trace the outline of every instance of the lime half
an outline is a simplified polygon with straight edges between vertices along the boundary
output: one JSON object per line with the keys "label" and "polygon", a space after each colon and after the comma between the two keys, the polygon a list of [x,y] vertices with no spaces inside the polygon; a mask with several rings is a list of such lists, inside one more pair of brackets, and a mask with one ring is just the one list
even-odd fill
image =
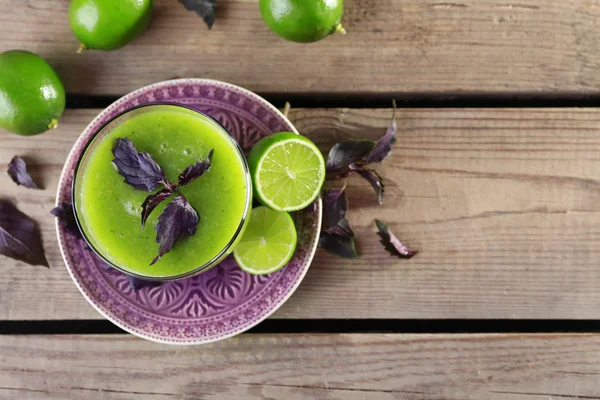
{"label": "lime half", "polygon": [[288,263],[295,251],[297,240],[297,235],[293,220],[288,213],[276,211],[266,207],[262,206],[253,209],[250,220],[242,238],[235,248],[233,253],[235,259],[242,270],[254,275],[262,275],[272,273],[279,270]]}
{"label": "lime half", "polygon": [[307,207],[318,197],[325,178],[325,163],[321,153],[314,143],[304,136],[289,132],[280,132],[262,139],[253,147],[248,158],[248,162],[252,176],[255,195],[263,204],[279,211],[296,211]]}

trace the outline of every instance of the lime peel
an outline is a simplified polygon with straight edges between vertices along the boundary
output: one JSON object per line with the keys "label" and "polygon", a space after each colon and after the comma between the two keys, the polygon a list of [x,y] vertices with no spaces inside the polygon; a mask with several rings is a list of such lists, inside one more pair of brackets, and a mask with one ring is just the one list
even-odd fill
{"label": "lime peel", "polygon": [[339,33],[343,35],[345,35],[347,32],[344,27],[343,27],[341,23],[334,28],[334,33]]}
{"label": "lime peel", "polygon": [[47,126],[49,130],[56,129],[58,126],[58,120],[56,119],[52,119],[48,125],[49,126]]}

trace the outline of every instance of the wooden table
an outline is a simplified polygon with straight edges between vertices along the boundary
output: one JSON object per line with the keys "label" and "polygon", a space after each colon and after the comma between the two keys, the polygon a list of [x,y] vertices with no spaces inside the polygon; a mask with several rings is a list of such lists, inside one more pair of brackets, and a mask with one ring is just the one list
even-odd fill
{"label": "wooden table", "polygon": [[[68,0],[0,0],[0,52],[14,47],[36,51],[57,68],[70,96],[59,130],[26,139],[0,131],[0,164],[7,164],[14,154],[25,156],[44,191],[31,191],[14,185],[5,174],[0,174],[1,195],[40,221],[50,270],[0,258],[0,399],[451,399],[513,400],[600,399],[600,113],[595,107],[600,105],[600,0],[462,0],[448,3],[435,0],[346,0],[345,26],[349,33],[308,46],[278,40],[262,23],[256,0],[221,0],[215,26],[209,33],[200,19],[172,0],[158,0],[150,29],[132,44],[116,52],[76,54],[77,43],[67,24]],[[313,139],[323,150],[346,138],[377,138],[389,123],[391,98],[399,99],[399,138],[392,157],[378,169],[387,182],[385,204],[378,206],[366,182],[349,179],[350,218],[357,231],[362,259],[349,261],[319,251],[301,287],[273,317],[245,335],[210,345],[184,348],[154,344],[123,333],[106,321],[83,299],[70,279],[59,253],[51,215],[59,173],[70,147],[87,123],[116,97],[144,85],[180,76],[226,80],[260,93],[281,107],[286,99],[294,106],[289,116],[299,131]],[[406,243],[423,251],[409,262],[395,259],[383,252],[371,221],[382,218]]]}

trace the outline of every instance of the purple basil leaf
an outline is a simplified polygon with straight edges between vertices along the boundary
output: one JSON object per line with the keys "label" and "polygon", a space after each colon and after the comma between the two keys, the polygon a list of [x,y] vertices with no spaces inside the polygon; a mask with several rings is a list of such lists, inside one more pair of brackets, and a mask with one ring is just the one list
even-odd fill
{"label": "purple basil leaf", "polygon": [[387,251],[391,254],[400,258],[409,259],[418,253],[418,251],[412,250],[407,247],[401,243],[399,239],[393,234],[386,224],[379,220],[375,220],[378,230],[377,234],[381,237],[381,242]]}
{"label": "purple basil leaf", "polygon": [[200,217],[184,196],[178,196],[173,199],[166,207],[158,220],[158,224],[154,227],[157,233],[156,240],[160,245],[158,256],[152,261],[151,265],[157,262],[159,258],[168,252],[181,237],[188,236],[195,234]]}
{"label": "purple basil leaf", "polygon": [[142,212],[141,219],[142,229],[144,228],[146,221],[149,216],[157,206],[165,200],[170,197],[173,191],[167,188],[164,188],[158,192],[147,196],[142,205]]}
{"label": "purple basil leaf", "polygon": [[126,138],[119,138],[113,150],[113,154],[116,158],[112,161],[117,168],[120,175],[124,177],[125,182],[136,189],[151,192],[162,184],[166,185],[167,180],[163,170],[152,158],[147,152],[138,152],[132,142]]}
{"label": "purple basil leaf", "polygon": [[46,259],[41,239],[40,231],[36,223],[29,217],[17,209],[9,202],[5,200],[0,200],[0,254],[33,265],[40,265],[50,267]]}
{"label": "purple basil leaf", "polygon": [[368,181],[372,186],[374,190],[377,195],[378,204],[382,204],[383,200],[384,188],[383,179],[376,171],[363,168],[362,167],[352,166],[352,171],[357,173]]}
{"label": "purple basil leaf", "polygon": [[188,184],[200,177],[209,170],[211,166],[211,162],[214,150],[210,150],[206,158],[201,162],[196,161],[194,164],[188,167],[179,175],[178,180],[178,185],[183,186]]}
{"label": "purple basil leaf", "polygon": [[377,140],[375,148],[366,156],[362,163],[366,164],[373,163],[377,162],[377,163],[381,162],[390,155],[392,148],[396,141],[397,124],[394,118],[389,126],[387,131],[384,136]]}
{"label": "purple basil leaf", "polygon": [[393,113],[392,120],[385,135],[377,140],[376,145],[372,152],[368,154],[362,162],[362,165],[377,162],[381,162],[391,154],[392,147],[396,141],[397,126],[395,118],[396,110],[396,103],[393,99]]}
{"label": "purple basil leaf", "polygon": [[343,236],[332,234],[322,231],[320,234],[319,243],[319,247],[322,248],[331,253],[345,258],[349,258],[353,259],[360,258],[358,254],[355,247],[354,238],[352,237]]}
{"label": "purple basil leaf", "polygon": [[194,11],[202,18],[210,30],[215,22],[216,16],[216,6],[217,0],[179,0],[184,6],[187,10]]}
{"label": "purple basil leaf", "polygon": [[348,209],[348,201],[345,191],[346,185],[341,189],[331,189],[326,191],[323,198],[324,204],[324,230],[329,233],[347,237],[354,237],[354,233],[350,226],[349,222],[346,217]]}
{"label": "purple basil leaf", "polygon": [[350,225],[348,220],[345,218],[341,220],[340,220],[337,225],[334,226],[327,230],[328,233],[340,236],[346,237],[350,237],[354,238],[355,234]]}
{"label": "purple basil leaf", "polygon": [[72,204],[64,202],[62,204],[54,208],[50,212],[51,214],[58,218],[59,222],[74,236],[77,238],[82,239],[82,235],[80,230],[77,224]]}
{"label": "purple basil leaf", "polygon": [[14,156],[9,164],[8,174],[11,178],[17,185],[21,185],[29,188],[36,189],[40,189],[37,184],[33,181],[31,177],[27,171],[27,167],[25,162],[22,158],[18,156]]}
{"label": "purple basil leaf", "polygon": [[376,142],[369,140],[351,140],[339,143],[338,143],[332,147],[329,153],[327,163],[327,171],[337,171],[348,167],[352,164],[358,163],[366,157],[376,146]]}
{"label": "purple basil leaf", "polygon": [[150,288],[159,286],[163,283],[156,281],[150,281],[144,280],[127,275],[127,278],[130,285],[133,290],[136,291],[147,287]]}

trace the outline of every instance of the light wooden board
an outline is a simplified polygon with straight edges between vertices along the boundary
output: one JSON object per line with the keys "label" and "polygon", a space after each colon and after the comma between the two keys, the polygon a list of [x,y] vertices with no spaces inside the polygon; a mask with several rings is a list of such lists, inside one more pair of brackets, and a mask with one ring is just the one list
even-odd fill
{"label": "light wooden board", "polygon": [[[600,319],[600,179],[600,112],[593,109],[533,109],[463,110],[432,110],[398,110],[399,137],[392,156],[377,168],[385,179],[387,190],[383,206],[378,206],[369,185],[355,177],[348,180],[350,219],[357,233],[361,259],[349,261],[319,251],[312,266],[296,294],[274,315],[279,318],[552,318]],[[68,110],[58,130],[37,137],[23,138],[0,132],[0,165],[5,165],[15,153],[27,157],[46,191],[34,191],[15,186],[4,173],[0,173],[1,196],[15,200],[19,208],[41,221],[46,250],[52,269],[36,268],[4,258],[0,259],[0,319],[81,319],[101,318],[78,292],[63,265],[56,242],[53,217],[49,215],[61,167],[72,143],[98,110]],[[390,120],[392,110],[292,109],[290,117],[300,131],[312,138],[325,151],[331,143],[353,137],[376,138],[384,132]],[[395,233],[409,245],[423,250],[421,254],[409,261],[392,258],[383,250],[375,233],[374,217],[388,222]]]}
{"label": "light wooden board", "polygon": [[271,33],[261,19],[257,0],[220,0],[216,24],[210,33],[197,15],[187,11],[175,0],[157,0],[153,19],[146,33],[127,47],[111,53],[91,52],[81,55],[75,54],[78,44],[68,25],[68,0],[25,1],[21,0],[0,0],[0,51],[15,48],[32,50],[47,58],[59,71],[69,92],[93,94],[121,94],[145,85],[177,76],[222,79],[261,92],[337,93],[483,92],[535,94],[539,91],[551,91],[596,93],[600,82],[597,66],[600,62],[600,33],[597,22],[600,17],[600,5],[594,0],[454,0],[445,2],[436,0],[345,0],[344,24],[348,32],[311,45],[286,42]]}
{"label": "light wooden board", "polygon": [[156,344],[125,335],[105,336],[0,336],[0,400],[72,400],[76,399],[145,400],[277,399],[378,400],[501,400],[600,399],[600,336],[596,335],[246,335],[209,345],[183,348]]}

